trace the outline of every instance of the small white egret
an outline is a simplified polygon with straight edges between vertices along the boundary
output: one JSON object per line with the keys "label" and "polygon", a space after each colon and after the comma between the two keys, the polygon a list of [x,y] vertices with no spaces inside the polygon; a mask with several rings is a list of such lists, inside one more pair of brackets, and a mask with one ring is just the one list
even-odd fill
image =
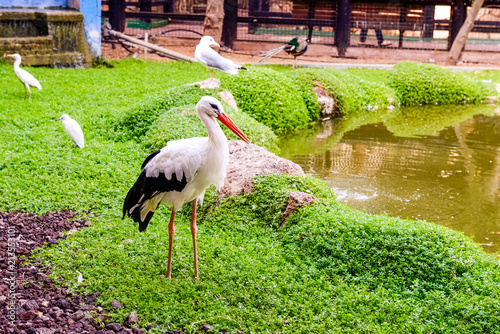
{"label": "small white egret", "polygon": [[205,126],[209,137],[200,137],[171,141],[163,148],[147,157],[142,165],[142,171],[139,177],[127,194],[123,207],[123,218],[127,215],[139,224],[139,231],[144,231],[158,206],[162,202],[172,206],[169,227],[169,244],[167,274],[167,278],[171,278],[171,268],[173,237],[175,230],[174,224],[175,214],[184,204],[192,201],[191,231],[192,235],[194,252],[194,278],[198,279],[196,235],[197,231],[196,216],[197,202],[202,203],[205,192],[209,185],[213,184],[219,189],[223,186],[226,175],[229,156],[228,143],[223,131],[216,120],[222,123],[247,143],[251,142],[225,113],[222,104],[213,97],[206,96],[201,98],[196,107],[197,115]]}
{"label": "small white egret", "polygon": [[18,78],[25,86],[25,99],[27,95],[27,90],[29,93],[29,97],[31,100],[31,93],[30,86],[31,86],[35,87],[42,91],[42,88],[38,80],[36,79],[29,73],[20,67],[21,61],[21,56],[17,53],[10,55],[6,55],[15,59],[14,65],[14,72]]}
{"label": "small white egret", "polygon": [[83,132],[79,124],[67,114],[64,114],[56,120],[62,120],[62,124],[65,130],[70,137],[74,142],[74,147],[77,146],[81,148],[85,147],[84,146],[84,139]]}
{"label": "small white egret", "polygon": [[231,60],[223,57],[213,49],[210,47],[213,46],[221,47],[211,36],[203,36],[200,41],[195,50],[195,58],[204,66],[210,70],[210,80],[214,80],[213,75],[213,70],[215,69],[226,73],[233,74],[237,74],[239,70],[247,70],[242,66],[235,63]]}

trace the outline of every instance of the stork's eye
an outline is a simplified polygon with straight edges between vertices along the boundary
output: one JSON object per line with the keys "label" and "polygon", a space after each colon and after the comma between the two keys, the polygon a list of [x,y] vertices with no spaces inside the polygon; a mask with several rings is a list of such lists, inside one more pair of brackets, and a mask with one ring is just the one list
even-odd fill
{"label": "stork's eye", "polygon": [[217,105],[212,103],[210,103],[210,106],[217,111],[220,112]]}

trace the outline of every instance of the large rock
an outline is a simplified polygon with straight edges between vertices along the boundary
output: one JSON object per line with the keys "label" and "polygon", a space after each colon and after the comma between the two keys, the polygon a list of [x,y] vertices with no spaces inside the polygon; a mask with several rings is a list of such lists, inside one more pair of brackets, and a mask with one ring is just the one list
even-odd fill
{"label": "large rock", "polygon": [[253,144],[247,144],[242,141],[231,140],[229,143],[229,161],[226,181],[218,196],[219,199],[244,193],[249,193],[251,189],[253,177],[262,175],[275,174],[285,174],[301,176],[305,175],[302,169],[298,164],[283,158],[279,157],[263,148]]}

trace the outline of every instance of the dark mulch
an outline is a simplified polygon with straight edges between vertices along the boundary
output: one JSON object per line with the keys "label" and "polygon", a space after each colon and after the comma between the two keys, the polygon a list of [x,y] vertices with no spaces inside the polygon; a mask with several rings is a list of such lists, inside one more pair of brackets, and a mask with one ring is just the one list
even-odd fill
{"label": "dark mulch", "polygon": [[[93,305],[100,292],[85,296],[67,293],[64,288],[56,288],[53,283],[48,277],[50,270],[39,265],[27,265],[24,260],[19,258],[23,255],[29,256],[33,249],[41,247],[46,243],[51,244],[58,243],[58,239],[65,238],[61,232],[90,226],[90,222],[83,219],[79,219],[75,213],[69,210],[50,213],[40,216],[36,216],[20,212],[0,212],[0,248],[2,252],[0,259],[0,333],[53,334],[100,333],[98,334],[131,333],[138,334],[143,332],[137,328],[132,329],[117,323],[107,323],[106,312],[101,308]],[[100,318],[101,324],[96,321],[95,317]],[[13,247],[13,238],[15,238],[15,251]],[[16,258],[11,254],[14,250]],[[94,319],[89,315],[92,311]]]}

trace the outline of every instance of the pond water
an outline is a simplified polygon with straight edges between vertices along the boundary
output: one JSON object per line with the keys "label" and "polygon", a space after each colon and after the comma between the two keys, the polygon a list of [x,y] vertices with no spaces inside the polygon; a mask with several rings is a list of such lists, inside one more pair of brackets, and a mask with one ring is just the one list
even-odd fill
{"label": "pond water", "polygon": [[464,232],[482,245],[486,252],[500,252],[500,110],[490,106],[450,106],[438,107],[403,108],[359,118],[346,118],[324,121],[301,131],[288,134],[281,138],[280,155],[299,164],[306,174],[325,180],[334,191],[339,201],[352,207],[373,214],[385,213],[390,216],[430,221]]}

